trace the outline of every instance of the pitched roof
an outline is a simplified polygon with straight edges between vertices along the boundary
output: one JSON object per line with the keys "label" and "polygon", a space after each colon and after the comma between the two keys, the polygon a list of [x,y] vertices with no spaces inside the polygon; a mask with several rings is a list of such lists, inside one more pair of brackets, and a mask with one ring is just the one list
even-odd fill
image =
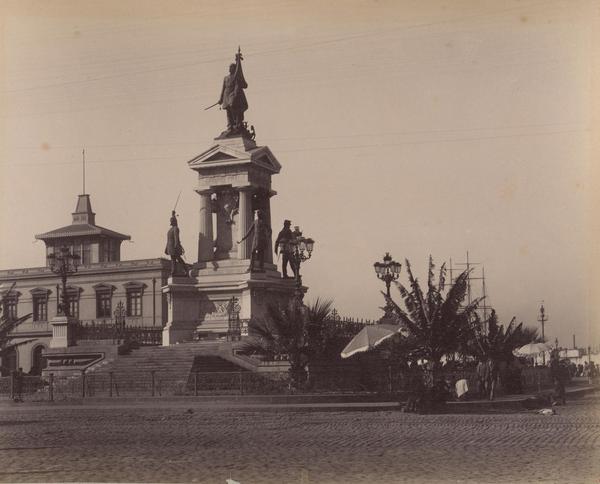
{"label": "pitched roof", "polygon": [[66,226],[44,233],[34,236],[39,240],[47,240],[63,238],[70,238],[86,236],[105,236],[109,238],[121,240],[130,240],[130,236],[113,231],[96,225],[95,222],[95,215],[92,211],[90,196],[87,194],[82,194],[78,196],[76,208],[73,214],[73,221],[71,225]]}
{"label": "pitched roof", "polygon": [[130,240],[130,236],[113,231],[96,225],[88,224],[72,224],[41,234],[35,235],[35,238],[41,240],[47,240],[60,238],[84,236],[101,235],[122,240]]}

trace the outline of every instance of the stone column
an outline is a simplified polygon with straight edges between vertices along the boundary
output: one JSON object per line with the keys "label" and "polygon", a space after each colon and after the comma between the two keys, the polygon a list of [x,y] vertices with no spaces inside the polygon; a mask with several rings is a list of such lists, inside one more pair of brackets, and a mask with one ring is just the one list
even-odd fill
{"label": "stone column", "polygon": [[200,198],[199,221],[198,252],[198,262],[209,261],[213,260],[214,245],[213,238],[213,227],[212,212],[211,191],[207,190],[208,191],[199,191]]}
{"label": "stone column", "polygon": [[[240,240],[245,236],[253,221],[252,206],[252,187],[243,187],[239,189],[239,215],[238,236],[238,240]],[[238,245],[238,259],[250,259],[251,251],[252,235],[247,239]]]}
{"label": "stone column", "polygon": [[[272,230],[272,232],[274,231],[272,226],[270,206],[270,199],[271,195],[267,195],[265,198],[264,205],[265,219]],[[265,255],[265,262],[269,263],[273,263],[273,233],[269,239]]]}

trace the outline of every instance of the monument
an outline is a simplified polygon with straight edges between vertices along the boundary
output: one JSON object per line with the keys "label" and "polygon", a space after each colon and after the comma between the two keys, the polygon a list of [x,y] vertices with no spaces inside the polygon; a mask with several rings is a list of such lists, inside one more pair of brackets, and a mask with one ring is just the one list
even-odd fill
{"label": "monument", "polygon": [[227,128],[214,139],[214,144],[188,162],[189,168],[198,174],[196,190],[199,197],[198,218],[198,242],[197,261],[186,275],[172,274],[163,290],[168,302],[168,318],[163,333],[163,344],[167,345],[199,338],[223,336],[228,333],[230,300],[234,297],[240,302],[239,319],[246,320],[263,316],[269,304],[287,304],[294,295],[295,284],[293,279],[283,278],[273,263],[273,252],[271,213],[271,200],[276,194],[271,185],[271,176],[280,173],[281,165],[269,148],[256,145],[254,129],[249,130],[243,116],[249,105],[243,90],[248,86],[242,74],[242,56],[239,49],[228,75],[224,80],[221,96],[218,102],[227,112]]}

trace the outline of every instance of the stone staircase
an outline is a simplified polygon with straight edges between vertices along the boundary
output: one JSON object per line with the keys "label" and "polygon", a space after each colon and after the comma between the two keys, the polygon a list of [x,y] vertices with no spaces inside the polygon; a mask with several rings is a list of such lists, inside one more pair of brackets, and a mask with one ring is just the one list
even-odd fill
{"label": "stone staircase", "polygon": [[213,342],[193,342],[167,346],[140,347],[125,355],[120,355],[113,359],[91,367],[86,371],[86,383],[90,396],[110,393],[111,372],[112,373],[113,395],[184,395],[190,393],[191,372],[210,373],[234,373],[245,372],[253,368],[250,363],[236,358],[233,354],[231,343],[211,341]]}

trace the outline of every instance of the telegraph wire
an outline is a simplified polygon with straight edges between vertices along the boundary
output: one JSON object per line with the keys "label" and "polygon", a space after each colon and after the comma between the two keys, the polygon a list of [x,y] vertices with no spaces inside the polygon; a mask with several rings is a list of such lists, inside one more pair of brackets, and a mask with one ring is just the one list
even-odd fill
{"label": "telegraph wire", "polygon": [[[489,136],[484,136],[465,138],[454,138],[431,140],[408,141],[396,143],[377,143],[357,145],[322,147],[316,147],[293,149],[281,149],[277,151],[283,153],[330,151],[379,147],[381,148],[428,144],[478,141],[498,139],[505,139],[575,133],[585,133],[591,131],[588,129],[578,130],[567,130],[551,131],[535,133],[525,133]],[[173,155],[169,156],[155,157],[128,158],[107,160],[87,161],[87,163],[108,163],[125,162],[173,159]],[[10,163],[0,162],[0,164],[11,166],[47,166],[64,165],[78,163],[78,161],[66,161],[62,162],[34,163]]]}
{"label": "telegraph wire", "polygon": [[[363,32],[359,34],[348,35],[327,40],[311,42],[304,45],[282,48],[277,48],[263,51],[253,52],[250,50],[248,55],[256,56],[260,56],[306,49],[336,43],[395,32],[400,30],[404,31],[418,29],[430,26],[452,23],[469,19],[483,17],[491,17],[516,10],[542,5],[547,5],[549,2],[542,2],[535,4],[530,4],[506,9],[492,13],[482,14],[475,14],[455,19],[450,19],[433,22],[428,22],[412,25],[396,27],[392,29]],[[106,80],[134,75],[158,72],[166,70],[180,69],[190,67],[229,60],[230,56],[216,58],[184,64],[160,67],[123,73],[119,73],[103,76],[93,77],[86,79],[75,79],[58,83],[4,90],[2,92],[7,93],[26,92],[32,90],[46,89],[48,88]],[[561,2],[561,0],[556,0],[551,3]]]}

